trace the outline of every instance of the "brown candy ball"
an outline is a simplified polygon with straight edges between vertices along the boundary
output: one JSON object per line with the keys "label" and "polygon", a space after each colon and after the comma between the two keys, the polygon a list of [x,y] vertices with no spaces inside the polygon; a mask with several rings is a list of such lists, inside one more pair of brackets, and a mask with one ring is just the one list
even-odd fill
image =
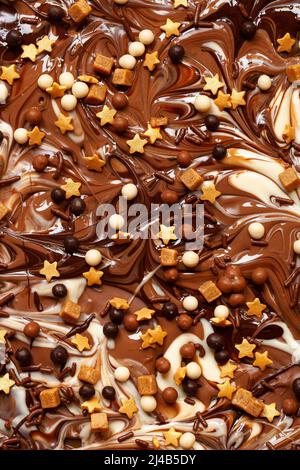
{"label": "brown candy ball", "polygon": [[36,125],[40,123],[42,119],[42,115],[41,111],[37,108],[36,107],[32,107],[26,111],[26,113],[25,117],[28,122],[33,125]]}
{"label": "brown candy ball", "polygon": [[231,282],[232,290],[234,293],[241,293],[245,289],[247,284],[245,278],[240,276],[236,276]]}
{"label": "brown candy ball", "polygon": [[167,190],[169,189],[162,191],[161,196],[161,201],[169,205],[175,204],[178,200],[178,196],[176,192],[171,190]]}
{"label": "brown candy ball", "polygon": [[189,315],[185,314],[180,314],[177,321],[178,325],[179,328],[184,331],[188,330],[192,325],[193,321],[191,317]]}
{"label": "brown candy ball", "polygon": [[122,133],[126,131],[128,127],[129,124],[127,119],[121,116],[117,116],[114,120],[113,124],[114,130],[118,133]]}
{"label": "brown candy ball", "polygon": [[35,338],[39,335],[40,329],[40,327],[38,323],[33,321],[31,322],[30,322],[26,325],[25,326],[23,331],[26,337],[27,336],[29,338]]}
{"label": "brown candy ball", "polygon": [[172,387],[167,387],[167,388],[163,390],[162,395],[163,398],[166,403],[171,405],[175,403],[178,397],[178,393],[177,390]]}
{"label": "brown candy ball", "polygon": [[245,299],[246,300],[244,295],[239,293],[234,293],[236,294],[231,294],[229,297],[228,302],[231,307],[234,307],[239,306],[245,303]]}
{"label": "brown candy ball", "polygon": [[128,314],[125,315],[123,321],[124,326],[127,331],[132,332],[137,330],[139,324],[138,323],[136,315],[128,313]]}
{"label": "brown candy ball", "polygon": [[39,172],[43,172],[47,166],[48,162],[48,157],[45,155],[44,155],[33,156],[33,160],[32,164],[35,171]]}
{"label": "brown candy ball", "polygon": [[180,353],[183,359],[187,359],[190,360],[194,358],[196,351],[196,349],[194,343],[190,342],[189,343],[185,343],[180,349]]}
{"label": "brown candy ball", "polygon": [[178,278],[179,273],[177,269],[175,267],[173,268],[169,268],[164,270],[164,276],[167,281],[172,282],[176,281]]}
{"label": "brown candy ball", "polygon": [[268,279],[268,273],[266,269],[264,268],[258,268],[254,269],[251,275],[251,278],[254,283],[258,285],[261,285],[265,283]]}
{"label": "brown candy ball", "polygon": [[224,293],[230,293],[232,290],[232,283],[230,278],[224,275],[225,276],[221,276],[220,278],[217,282],[217,287]]}
{"label": "brown candy ball", "polygon": [[118,92],[114,94],[112,98],[112,103],[115,109],[119,110],[123,109],[127,106],[128,102],[128,98],[127,97],[124,93]]}
{"label": "brown candy ball", "polygon": [[297,413],[298,409],[298,404],[295,399],[291,398],[287,398],[283,400],[282,406],[283,410],[286,415],[294,415]]}
{"label": "brown candy ball", "polygon": [[184,167],[189,166],[192,160],[192,158],[189,152],[184,150],[182,151],[180,151],[177,156],[177,161],[179,164],[180,165]]}
{"label": "brown candy ball", "polygon": [[155,368],[156,366],[157,371],[163,374],[168,372],[170,369],[170,365],[171,367],[169,360],[163,357],[160,357],[156,360],[155,364]]}

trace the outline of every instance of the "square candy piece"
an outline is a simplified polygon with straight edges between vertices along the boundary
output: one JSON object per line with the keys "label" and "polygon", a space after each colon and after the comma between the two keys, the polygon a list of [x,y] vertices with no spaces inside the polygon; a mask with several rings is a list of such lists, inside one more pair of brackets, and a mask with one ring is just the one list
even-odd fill
{"label": "square candy piece", "polygon": [[208,303],[212,302],[222,295],[222,293],[213,281],[207,281],[202,284],[199,288],[200,292]]}
{"label": "square candy piece", "polygon": [[158,392],[157,391],[157,386],[156,379],[154,375],[146,375],[142,376],[139,376],[137,380],[138,390],[138,391],[141,396],[146,395],[153,395]]}
{"label": "square candy piece", "polygon": [[92,9],[86,0],[78,0],[69,8],[68,12],[70,16],[75,23],[79,23],[85,19],[89,14],[92,10]]}
{"label": "square candy piece", "polygon": [[60,316],[63,320],[67,322],[72,323],[76,322],[79,318],[80,317],[81,309],[80,305],[79,305],[75,303],[70,300],[68,300],[64,303],[61,313],[60,311]]}
{"label": "square candy piece", "polygon": [[56,408],[60,403],[61,402],[59,394],[59,390],[56,386],[56,388],[46,389],[41,392],[39,396],[41,404],[41,407],[44,409]]}
{"label": "square candy piece", "polygon": [[92,413],[90,417],[91,421],[91,429],[94,431],[104,431],[108,430],[108,423],[107,414],[105,413]]}
{"label": "square candy piece", "polygon": [[162,248],[160,258],[162,267],[163,266],[176,266],[178,261],[178,259],[177,261],[178,254],[177,250],[173,249],[166,248]]}
{"label": "square candy piece", "polygon": [[296,172],[292,167],[290,167],[286,169],[286,170],[279,174],[279,178],[282,184],[288,192],[290,192],[296,189],[299,185],[300,181]]}
{"label": "square candy piece", "polygon": [[182,182],[189,190],[193,191],[199,188],[199,187],[203,180],[201,176],[197,171],[192,168],[186,170],[181,173],[180,178]]}
{"label": "square candy piece", "polygon": [[100,54],[97,54],[93,65],[95,71],[100,73],[104,75],[109,75],[111,74],[114,63],[114,59],[113,58],[104,56]]}
{"label": "square candy piece", "polygon": [[100,370],[90,366],[85,365],[81,365],[80,370],[78,375],[78,379],[84,382],[91,383],[89,384],[95,385],[98,381],[100,378]]}
{"label": "square candy piece", "polygon": [[125,86],[131,86],[133,82],[134,73],[130,70],[117,68],[114,72],[112,82],[114,85]]}
{"label": "square candy piece", "polygon": [[102,104],[105,100],[107,91],[107,87],[108,86],[104,85],[93,84],[90,88],[89,92],[86,98],[85,97],[85,102],[91,105],[97,105]]}

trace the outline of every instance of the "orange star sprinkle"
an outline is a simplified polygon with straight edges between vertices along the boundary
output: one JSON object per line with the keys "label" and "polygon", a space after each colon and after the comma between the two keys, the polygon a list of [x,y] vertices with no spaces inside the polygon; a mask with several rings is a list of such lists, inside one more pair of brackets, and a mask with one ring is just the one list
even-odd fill
{"label": "orange star sprinkle", "polygon": [[171,427],[168,431],[164,432],[163,431],[164,439],[164,443],[166,446],[171,445],[176,448],[178,448],[179,444],[179,440],[182,434],[181,432],[177,432],[174,427]]}
{"label": "orange star sprinkle", "polygon": [[110,305],[117,309],[124,310],[122,309],[126,310],[129,309],[129,305],[126,299],[119,298],[117,297],[112,298],[114,299],[109,300]]}
{"label": "orange star sprinkle", "polygon": [[146,139],[141,139],[139,135],[140,134],[136,134],[133,139],[125,141],[130,148],[129,153],[132,154],[137,152],[143,154],[144,152],[144,146],[148,143]]}
{"label": "orange star sprinkle", "polygon": [[134,416],[132,415],[138,411],[135,401],[133,397],[132,397],[128,399],[121,399],[122,405],[119,409],[119,412],[123,414],[126,414],[129,419],[130,419]]}
{"label": "orange star sprinkle", "polygon": [[10,389],[15,383],[14,381],[9,378],[9,374],[7,372],[4,376],[0,377],[0,391],[2,391],[6,394],[8,394],[10,393]]}
{"label": "orange star sprinkle", "polygon": [[212,94],[215,95],[217,94],[218,89],[223,87],[224,85],[224,83],[219,80],[219,75],[217,74],[212,77],[210,77],[204,76],[204,81],[205,79],[206,84],[203,89],[203,90],[207,91],[211,91]]}
{"label": "orange star sprinkle", "polygon": [[160,63],[160,61],[158,58],[158,53],[159,52],[155,51],[152,53],[146,53],[145,58],[143,64],[143,66],[148,68],[148,70],[152,72],[155,69],[156,65]]}
{"label": "orange star sprinkle", "polygon": [[106,105],[104,105],[102,111],[96,114],[96,115],[100,120],[100,121],[101,126],[104,126],[109,123],[111,124],[114,122],[114,118],[117,112],[115,109],[111,109]]}
{"label": "orange star sprinkle", "polygon": [[63,96],[65,91],[66,91],[66,87],[60,85],[56,82],[54,82],[51,87],[47,88],[46,91],[46,92],[50,94],[53,99],[59,98]]}
{"label": "orange star sprinkle", "polygon": [[241,106],[246,105],[246,101],[244,99],[245,91],[238,92],[238,91],[233,88],[230,99],[231,101],[232,108],[235,110],[238,106]]}
{"label": "orange star sprinkle", "polygon": [[163,331],[160,325],[153,329],[149,329],[143,334],[141,336],[142,342],[143,340],[142,347],[144,349],[150,347],[155,347],[156,343],[162,346],[165,336],[167,336],[167,332]]}
{"label": "orange star sprinkle", "polygon": [[222,378],[227,377],[232,378],[234,377],[234,373],[238,366],[231,362],[233,361],[229,360],[225,365],[221,366],[220,367],[221,372],[220,373],[220,377]]}
{"label": "orange star sprinkle", "polygon": [[49,263],[46,259],[44,262],[44,266],[39,272],[40,274],[45,276],[47,281],[50,282],[53,277],[60,277],[60,274],[58,270],[57,269],[57,262]]}
{"label": "orange star sprinkle", "polygon": [[203,184],[201,188],[203,194],[200,197],[201,200],[205,200],[211,202],[209,203],[214,204],[216,199],[221,195],[221,192],[217,190],[216,189],[214,183],[210,182],[206,182],[208,183]]}
{"label": "orange star sprinkle", "polygon": [[81,406],[82,409],[87,409],[89,413],[92,413],[96,411],[100,411],[101,410],[101,406],[98,398],[97,397],[93,397],[93,398],[89,400],[82,403]]}
{"label": "orange star sprinkle", "polygon": [[79,190],[81,186],[81,183],[79,182],[75,182],[70,178],[68,178],[65,185],[61,185],[60,188],[64,190],[66,194],[65,196],[67,200],[73,196],[80,196],[80,192]]}
{"label": "orange star sprinkle", "polygon": [[77,333],[76,336],[71,339],[71,343],[75,345],[80,352],[81,352],[84,350],[90,350],[91,348],[87,337]]}
{"label": "orange star sprinkle", "polygon": [[231,107],[230,94],[226,94],[219,90],[218,93],[217,97],[214,101],[214,102],[218,107],[221,110],[219,111],[223,111],[225,108],[229,108]]}
{"label": "orange star sprinkle", "polygon": [[144,135],[148,137],[149,137],[150,143],[153,144],[155,143],[157,139],[162,139],[162,136],[160,132],[160,128],[154,128],[149,124],[148,123],[148,128],[146,132],[144,132]]}
{"label": "orange star sprinkle", "polygon": [[278,39],[277,40],[277,41],[279,45],[277,48],[277,51],[280,52],[291,52],[291,50],[296,41],[295,40],[291,38],[290,33],[286,33],[284,36]]}
{"label": "orange star sprinkle", "polygon": [[295,128],[289,124],[286,124],[282,135],[284,140],[288,144],[294,140],[295,136]]}
{"label": "orange star sprinkle", "polygon": [[29,141],[29,145],[34,146],[32,145],[37,145],[37,146],[41,145],[42,141],[44,138],[46,134],[42,131],[36,126],[35,126],[33,130],[28,132]]}
{"label": "orange star sprinkle", "polygon": [[84,272],[83,275],[83,277],[87,279],[88,282],[87,283],[88,286],[97,285],[102,285],[102,283],[101,279],[104,273],[101,271],[96,270],[94,267],[91,267],[88,272]]}
{"label": "orange star sprinkle", "polygon": [[269,365],[273,364],[273,362],[268,356],[268,351],[266,351],[263,353],[255,352],[255,360],[253,363],[253,365],[259,367],[263,372]]}
{"label": "orange star sprinkle", "polygon": [[233,393],[236,391],[236,387],[230,384],[229,378],[228,380],[227,378],[223,384],[217,384],[217,386],[219,389],[218,397],[221,398],[223,398],[221,397],[228,398],[230,401],[232,398]]}
{"label": "orange star sprinkle", "polygon": [[20,76],[16,71],[16,66],[13,64],[8,67],[2,66],[2,73],[0,77],[0,79],[5,81],[10,85],[12,85],[14,81],[15,80],[20,78]]}
{"label": "orange star sprinkle", "polygon": [[174,378],[175,384],[179,386],[184,379],[186,375],[186,367],[179,367],[176,371],[173,378]]}
{"label": "orange star sprinkle", "polygon": [[155,310],[153,310],[149,309],[145,307],[133,313],[137,316],[137,321],[150,320],[155,312]]}
{"label": "orange star sprinkle", "polygon": [[268,405],[265,404],[261,416],[265,418],[270,422],[272,422],[275,417],[280,415],[279,411],[276,408],[276,404],[274,403],[272,403]]}
{"label": "orange star sprinkle", "polygon": [[101,172],[104,165],[105,165],[105,161],[103,161],[97,154],[93,154],[95,155],[88,157],[84,157],[84,161],[88,170],[94,171]]}
{"label": "orange star sprinkle", "polygon": [[73,131],[74,129],[74,127],[72,123],[73,118],[71,116],[67,116],[61,113],[60,114],[58,120],[54,123],[56,127],[58,127],[63,135],[68,131]]}
{"label": "orange star sprinkle", "polygon": [[242,342],[243,343],[237,344],[236,343],[235,348],[238,349],[239,353],[238,357],[241,358],[246,357],[253,358],[254,356],[253,351],[256,347],[256,345],[254,344],[249,343],[247,339],[244,338]]}
{"label": "orange star sprinkle", "polygon": [[22,45],[23,52],[21,56],[21,58],[27,58],[34,62],[36,61],[36,58],[38,54],[38,50],[36,46],[33,44],[29,44],[31,45]]}
{"label": "orange star sprinkle", "polygon": [[266,308],[266,305],[261,303],[259,299],[257,298],[256,298],[251,302],[247,302],[246,304],[248,308],[248,313],[247,311],[248,316],[256,316],[257,318],[261,318],[263,310]]}
{"label": "orange star sprinkle", "polygon": [[181,25],[181,23],[179,22],[174,22],[170,19],[168,18],[165,24],[159,28],[166,32],[166,38],[168,38],[172,36],[173,35],[178,36],[180,35],[179,28]]}

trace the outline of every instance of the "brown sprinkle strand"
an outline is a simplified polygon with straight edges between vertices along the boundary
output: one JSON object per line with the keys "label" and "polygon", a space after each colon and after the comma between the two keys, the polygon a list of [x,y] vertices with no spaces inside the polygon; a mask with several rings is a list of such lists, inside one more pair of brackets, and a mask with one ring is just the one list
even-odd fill
{"label": "brown sprinkle strand", "polygon": [[127,440],[128,439],[129,439],[134,436],[134,433],[131,431],[119,437],[118,438],[118,442],[122,442]]}

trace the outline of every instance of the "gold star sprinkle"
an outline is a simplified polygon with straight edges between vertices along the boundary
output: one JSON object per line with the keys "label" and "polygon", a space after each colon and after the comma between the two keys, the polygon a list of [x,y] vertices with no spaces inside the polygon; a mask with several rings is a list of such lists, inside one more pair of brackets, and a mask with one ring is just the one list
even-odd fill
{"label": "gold star sprinkle", "polygon": [[64,114],[60,113],[58,120],[54,123],[56,127],[58,127],[63,135],[68,131],[73,131],[74,129],[73,125],[72,124],[72,117],[70,116],[65,116]]}
{"label": "gold star sprinkle", "polygon": [[10,389],[15,383],[14,381],[9,378],[9,374],[7,372],[4,376],[0,377],[0,391],[2,391],[6,394],[8,394],[10,393]]}
{"label": "gold star sprinkle", "polygon": [[46,92],[50,94],[53,99],[59,98],[63,96],[65,91],[66,91],[66,87],[64,86],[59,85],[57,82],[54,82],[51,87],[47,88],[46,91]]}
{"label": "gold star sprinkle", "polygon": [[141,335],[141,338],[143,342],[142,345],[142,349],[145,349],[149,347],[155,347],[156,343],[162,346],[165,336],[167,336],[167,332],[166,332],[162,329],[160,325],[159,325],[155,327],[157,328],[152,329],[148,329],[145,333]]}
{"label": "gold star sprinkle", "polygon": [[227,318],[212,317],[210,320],[210,322],[214,324],[219,326],[220,327],[226,327],[231,325],[232,323],[231,321],[226,319]]}
{"label": "gold star sprinkle", "polygon": [[101,271],[96,270],[94,267],[91,267],[88,272],[84,272],[83,275],[84,278],[88,280],[87,284],[88,286],[97,285],[102,285],[102,283],[101,279],[104,273]]}
{"label": "gold star sprinkle", "polygon": [[278,39],[277,40],[277,41],[279,45],[277,48],[277,51],[280,52],[291,52],[291,50],[296,41],[295,40],[291,38],[290,33],[286,33],[284,36]]}
{"label": "gold star sprinkle", "polygon": [[159,441],[155,436],[152,440],[152,443],[154,447],[156,450],[160,449],[160,445]]}
{"label": "gold star sprinkle", "polygon": [[53,277],[60,277],[60,274],[58,270],[57,269],[57,262],[49,263],[46,259],[44,262],[44,266],[39,272],[40,274],[45,276],[47,281],[50,282]]}
{"label": "gold star sprinkle", "polygon": [[274,403],[272,403],[268,405],[265,404],[264,407],[263,412],[262,410],[261,416],[265,418],[270,422],[272,422],[274,418],[275,417],[280,415],[279,411],[276,408],[276,404]]}
{"label": "gold star sprinkle", "polygon": [[221,372],[220,373],[220,377],[222,378],[227,377],[232,378],[234,377],[234,373],[238,366],[234,364],[230,359],[225,365],[221,366],[220,367]]}
{"label": "gold star sprinkle", "polygon": [[256,347],[256,345],[254,344],[250,344],[247,339],[244,338],[242,342],[243,343],[237,344],[236,343],[235,348],[238,349],[239,353],[238,357],[240,358],[247,357],[252,358],[254,357],[253,352],[253,351]]}
{"label": "gold star sprinkle", "polygon": [[152,53],[146,53],[145,58],[143,64],[143,66],[148,68],[151,72],[155,69],[156,65],[160,63],[160,61],[158,58],[158,53],[159,52],[155,51]]}
{"label": "gold star sprinkle", "polygon": [[218,89],[223,87],[224,85],[224,83],[219,80],[219,75],[217,74],[212,77],[210,77],[204,76],[204,81],[205,79],[206,84],[203,89],[203,90],[208,91],[212,91],[210,92],[214,95],[217,94]]}
{"label": "gold star sprinkle", "polygon": [[247,311],[248,316],[255,316],[260,319],[262,317],[262,313],[266,306],[265,304],[262,304],[258,298],[255,298],[253,301],[249,302],[246,303],[246,304],[248,308],[248,313]]}
{"label": "gold star sprinkle", "polygon": [[4,329],[0,329],[0,343],[5,344],[5,337],[7,333],[8,332]]}
{"label": "gold star sprinkle", "polygon": [[149,309],[145,307],[133,313],[137,316],[137,321],[150,320],[155,312],[155,310],[153,310]]}
{"label": "gold star sprinkle", "polygon": [[168,38],[172,36],[172,35],[179,36],[180,34],[179,29],[178,29],[181,25],[181,23],[179,22],[174,22],[170,19],[168,18],[165,24],[159,28],[166,32],[166,38]]}
{"label": "gold star sprinkle", "polygon": [[78,75],[78,80],[83,82],[92,84],[96,84],[100,81],[98,79],[92,76],[88,75],[80,75],[79,77]]}
{"label": "gold star sprinkle", "polygon": [[12,85],[14,81],[15,80],[20,78],[20,76],[16,71],[16,66],[13,64],[8,67],[2,66],[2,73],[0,77],[0,79],[5,81],[10,85]]}
{"label": "gold star sprinkle", "polygon": [[273,362],[268,356],[268,351],[266,351],[263,353],[255,352],[255,360],[253,363],[253,365],[259,367],[263,372],[269,365],[273,364]]}
{"label": "gold star sprinkle", "polygon": [[80,196],[80,192],[79,190],[81,186],[81,183],[79,182],[75,182],[70,178],[68,178],[65,185],[61,185],[60,188],[64,190],[66,194],[65,196],[67,200],[73,196]]}
{"label": "gold star sprinkle", "polygon": [[93,398],[87,401],[86,401],[81,404],[81,408],[84,409],[88,410],[89,413],[92,413],[96,411],[100,411],[101,410],[101,406],[98,398],[97,397],[93,397]]}
{"label": "gold star sprinkle", "polygon": [[81,352],[84,350],[90,350],[91,346],[90,345],[87,337],[77,333],[76,336],[71,339],[71,343],[75,345],[80,352]]}
{"label": "gold star sprinkle", "polygon": [[163,241],[164,245],[168,245],[168,243],[172,240],[177,240],[177,238],[174,232],[175,230],[175,226],[168,227],[162,224],[160,226],[160,231],[157,235],[159,239],[160,238]]}
{"label": "gold star sprinkle", "polygon": [[96,115],[100,120],[101,127],[109,123],[111,124],[114,122],[114,118],[117,112],[115,109],[111,109],[106,105],[104,105],[102,111],[96,114]]}
{"label": "gold star sprinkle", "polygon": [[179,367],[176,371],[173,378],[174,378],[175,384],[179,386],[184,379],[186,375],[186,367]]}
{"label": "gold star sprinkle", "polygon": [[139,153],[143,154],[144,152],[144,146],[148,143],[146,139],[141,139],[139,135],[140,134],[136,134],[133,139],[129,140],[126,141],[126,142],[130,148],[129,153],[132,154],[136,152]]}
{"label": "gold star sprinkle", "polygon": [[163,431],[164,439],[164,443],[166,446],[171,445],[176,448],[179,446],[179,438],[180,438],[182,434],[181,432],[177,432],[174,427],[171,427],[168,431],[164,432]]}
{"label": "gold star sprinkle", "polygon": [[126,414],[129,419],[130,419],[134,416],[132,415],[138,411],[135,401],[133,397],[126,399],[125,398],[121,399],[122,405],[119,409],[119,412],[123,414]]}
{"label": "gold star sprinkle", "polygon": [[286,124],[282,135],[284,140],[288,145],[293,139],[294,141],[295,135],[295,131],[294,127],[289,124]]}
{"label": "gold star sprinkle", "polygon": [[160,132],[160,128],[154,128],[149,124],[148,123],[148,128],[146,132],[144,132],[144,135],[148,137],[149,137],[151,145],[155,143],[157,139],[162,139],[162,136]]}
{"label": "gold star sprinkle", "polygon": [[42,131],[41,131],[36,125],[32,131],[28,131],[29,143],[29,145],[34,146],[32,145],[37,145],[37,146],[41,145],[42,141],[46,134]]}
{"label": "gold star sprinkle", "polygon": [[36,61],[36,56],[37,58],[38,51],[37,47],[33,44],[29,44],[31,45],[22,45],[23,52],[21,56],[21,58],[27,58],[34,62]]}
{"label": "gold star sprinkle", "polygon": [[188,0],[174,0],[174,8],[176,8],[180,6],[182,6],[187,7],[188,5]]}
{"label": "gold star sprinkle", "polygon": [[105,165],[105,161],[104,161],[100,158],[98,154],[94,154],[93,156],[88,157],[84,157],[84,161],[88,170],[94,171],[101,172],[104,165]]}
{"label": "gold star sprinkle", "polygon": [[219,89],[217,98],[214,101],[214,102],[218,107],[222,112],[225,108],[229,108],[231,107],[230,94],[225,94],[220,90]]}
{"label": "gold star sprinkle", "polygon": [[244,106],[242,105],[246,105],[246,101],[244,99],[245,91],[238,92],[238,91],[233,88],[232,91],[230,99],[231,101],[232,108],[235,110],[239,105]]}
{"label": "gold star sprinkle", "polygon": [[228,398],[230,401],[232,398],[233,393],[236,391],[236,387],[230,384],[229,378],[228,380],[227,378],[223,384],[217,384],[217,386],[219,389],[218,397],[221,398],[223,398],[221,397]]}
{"label": "gold star sprinkle", "polygon": [[38,53],[39,54],[45,51],[50,52],[52,51],[52,46],[55,42],[56,41],[52,40],[46,34],[41,40],[37,41]]}
{"label": "gold star sprinkle", "polygon": [[217,190],[216,189],[214,183],[210,183],[212,182],[204,184],[203,184],[201,188],[203,194],[201,195],[200,199],[205,201],[209,201],[212,204],[214,204],[216,199],[221,195],[221,192]]}
{"label": "gold star sprinkle", "polygon": [[109,300],[110,305],[117,309],[124,310],[122,309],[126,310],[129,309],[129,305],[126,299],[119,298],[117,297],[112,298],[114,299]]}

